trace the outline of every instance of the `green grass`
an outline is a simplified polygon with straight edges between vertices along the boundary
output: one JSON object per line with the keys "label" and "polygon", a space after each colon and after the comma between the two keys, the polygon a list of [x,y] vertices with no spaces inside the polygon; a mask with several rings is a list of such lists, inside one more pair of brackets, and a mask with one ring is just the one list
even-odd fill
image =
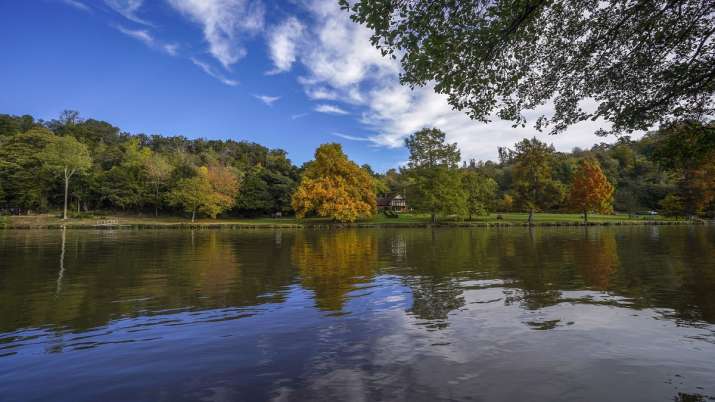
{"label": "green grass", "polygon": [[[626,222],[649,221],[672,221],[677,219],[671,218],[667,218],[659,215],[653,216],[642,216],[623,214],[606,215],[600,214],[588,214],[589,222]],[[512,212],[506,213],[494,213],[484,216],[473,216],[471,222],[494,223],[498,222],[519,223],[528,223],[528,213]],[[382,224],[383,223],[426,223],[430,222],[430,214],[405,214],[400,214],[399,218],[388,218],[381,214],[369,220],[361,221],[366,222]],[[570,213],[536,213],[534,216],[534,223],[554,223],[583,222],[583,215]],[[470,222],[465,218],[450,218],[438,217],[438,221],[442,222],[447,221],[455,221]],[[499,215],[502,219],[497,219]]]}
{"label": "green grass", "polygon": [[[159,217],[105,213],[92,216],[67,220],[66,224],[73,226],[95,226],[100,220],[111,219],[117,219],[121,225],[166,225],[189,224],[191,219],[179,216],[161,216]],[[203,225],[244,225],[257,226],[322,225],[328,225],[334,223],[330,218],[308,218],[300,220],[292,217],[283,218],[264,218],[242,219],[230,218],[214,219],[197,219],[196,224]],[[8,217],[0,218],[0,228],[3,222],[10,226],[22,226],[33,227],[56,226],[64,223],[56,213],[43,215]],[[425,224],[430,223],[430,214],[406,213],[400,214],[398,218],[389,218],[381,213],[370,219],[358,220],[360,224],[388,225],[393,224]],[[589,214],[589,222],[596,223],[671,221],[676,219],[659,216],[630,216],[626,214],[605,215],[595,214]],[[493,213],[486,216],[474,216],[471,222],[477,223],[500,223],[523,224],[528,222],[528,213],[508,212],[510,213]],[[581,214],[553,213],[536,213],[534,217],[535,224],[554,224],[583,223],[583,218]],[[467,219],[452,217],[440,217],[438,222],[453,222],[470,223]],[[496,218],[501,215],[501,219]]]}

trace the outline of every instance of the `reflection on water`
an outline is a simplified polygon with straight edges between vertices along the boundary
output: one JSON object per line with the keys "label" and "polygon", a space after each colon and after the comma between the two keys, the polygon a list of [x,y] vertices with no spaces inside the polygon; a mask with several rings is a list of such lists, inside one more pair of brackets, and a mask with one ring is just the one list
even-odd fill
{"label": "reflection on water", "polygon": [[626,227],[622,228],[452,229],[405,229],[202,231],[0,231],[0,393],[2,401],[63,400],[320,400],[442,400],[709,400],[715,393],[715,227]]}

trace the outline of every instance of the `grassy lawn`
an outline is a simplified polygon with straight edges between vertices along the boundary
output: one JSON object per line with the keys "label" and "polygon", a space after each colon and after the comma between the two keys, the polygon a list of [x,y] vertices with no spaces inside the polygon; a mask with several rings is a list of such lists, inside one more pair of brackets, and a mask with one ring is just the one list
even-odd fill
{"label": "grassy lawn", "polygon": [[[596,214],[588,214],[589,222],[620,222],[629,221],[633,222],[638,221],[671,221],[677,219],[671,218],[667,218],[659,215],[651,216],[643,216],[623,214],[606,215]],[[472,222],[495,222],[528,223],[528,213],[512,212],[507,213],[493,213],[486,216],[473,216]],[[582,222],[583,218],[582,214],[559,213],[536,213],[534,216],[534,222],[539,223]],[[406,223],[429,222],[431,217],[427,214],[402,214],[397,218],[388,218],[381,214],[374,218],[364,222],[385,223],[403,222]],[[439,221],[458,221],[455,219],[450,219],[438,218]],[[462,222],[468,222],[465,218]],[[501,215],[501,219],[496,218]]]}
{"label": "grassy lawn", "polygon": [[[66,224],[74,226],[93,226],[106,219],[116,219],[121,225],[166,225],[189,224],[191,220],[185,217],[169,216],[154,217],[150,216],[124,215],[112,214],[101,215],[97,216],[71,219]],[[201,225],[268,225],[272,226],[281,225],[302,225],[331,224],[332,220],[328,218],[308,218],[301,220],[290,217],[283,218],[262,218],[244,219],[230,218],[214,219],[197,219],[196,224]],[[47,214],[43,215],[3,217],[0,222],[12,226],[37,226],[58,225],[62,223],[58,214]],[[388,218],[381,213],[370,219],[357,221],[363,224],[418,224],[431,222],[429,214],[421,214],[405,213],[396,218]],[[623,214],[605,215],[589,214],[589,222],[597,223],[608,222],[614,223],[619,222],[672,221],[677,219],[660,216],[642,216]],[[474,216],[471,222],[478,223],[503,223],[524,224],[528,222],[528,213],[494,213],[487,216]],[[534,218],[535,223],[579,223],[583,221],[582,214],[550,213],[536,213]],[[465,220],[440,218],[439,222],[455,222],[470,223]],[[501,219],[496,218],[501,215]]]}

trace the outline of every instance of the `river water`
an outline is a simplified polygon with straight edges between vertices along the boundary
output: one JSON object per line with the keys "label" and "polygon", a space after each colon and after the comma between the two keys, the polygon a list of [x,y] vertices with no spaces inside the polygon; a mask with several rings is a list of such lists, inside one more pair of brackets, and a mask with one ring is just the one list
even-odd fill
{"label": "river water", "polygon": [[0,230],[0,401],[127,401],[398,400],[421,401],[454,400],[493,401],[537,400],[560,401],[715,401],[715,226],[641,227],[372,229],[311,230]]}

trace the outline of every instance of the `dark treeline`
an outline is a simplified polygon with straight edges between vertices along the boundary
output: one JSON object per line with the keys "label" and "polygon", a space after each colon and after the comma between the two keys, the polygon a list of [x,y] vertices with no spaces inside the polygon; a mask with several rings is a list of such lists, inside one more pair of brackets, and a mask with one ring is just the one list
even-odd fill
{"label": "dark treeline", "polygon": [[[58,119],[44,121],[28,116],[0,115],[0,209],[24,213],[49,211],[64,207],[66,192],[69,214],[74,216],[96,211],[124,211],[133,213],[206,215],[213,217],[220,215],[251,217],[293,213],[292,201],[305,169],[292,164],[285,151],[243,141],[194,139],[126,133],[106,122],[80,118],[78,112],[66,111]],[[521,141],[513,146],[500,148],[498,162],[470,160],[459,165],[460,156],[455,144],[444,144],[444,133],[431,129],[421,130],[408,140],[412,160],[406,168],[376,174],[367,164],[358,169],[372,175],[375,194],[405,194],[413,210],[442,215],[472,216],[494,211],[563,211],[612,210],[624,212],[659,210],[671,215],[712,214],[715,198],[715,129],[712,123],[684,122],[649,133],[639,140],[622,137],[612,144],[598,144],[588,150],[576,149],[569,153],[556,152],[553,147],[534,139]],[[579,186],[583,188],[585,200],[592,196],[590,184],[600,176],[608,180],[600,198],[605,204],[579,208]],[[434,152],[444,153],[437,161],[430,159]],[[318,169],[319,161],[309,171]]]}

